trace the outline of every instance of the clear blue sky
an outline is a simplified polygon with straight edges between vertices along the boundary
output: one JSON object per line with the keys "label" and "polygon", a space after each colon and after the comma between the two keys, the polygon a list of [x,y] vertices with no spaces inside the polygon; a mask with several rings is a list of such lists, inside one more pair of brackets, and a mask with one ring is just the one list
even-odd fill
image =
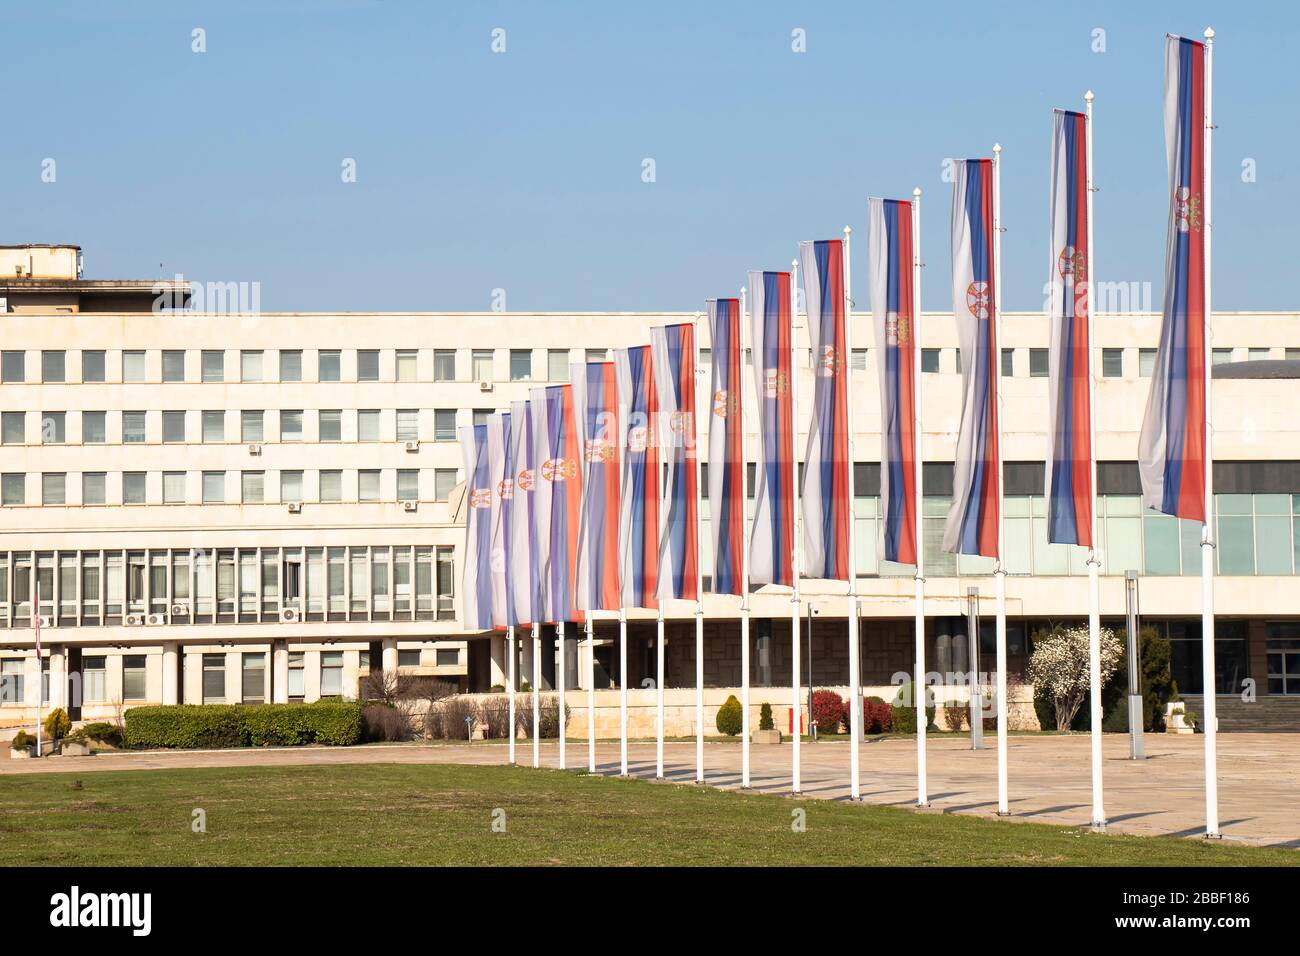
{"label": "clear blue sky", "polygon": [[[1080,3],[1076,4],[638,3],[225,2],[217,3],[14,3],[5,7],[0,64],[8,99],[0,159],[0,242],[77,242],[85,249],[88,277],[153,277],[163,268],[198,280],[262,282],[262,308],[274,310],[488,309],[494,288],[505,288],[510,310],[697,309],[706,296],[735,293],[749,268],[783,268],[800,238],[829,238],[849,223],[858,235],[855,299],[865,307],[865,198],[924,189],[925,306],[948,309],[950,187],[939,179],[943,157],[988,155],[995,140],[1003,144],[1004,287],[1007,308],[1039,308],[1045,276],[1050,109],[1081,106],[1085,89],[1096,91],[1096,254],[1098,279],[1151,282],[1157,308],[1162,286],[1166,177],[1161,114],[1162,35],[1215,29],[1215,306],[1224,309],[1300,309],[1294,263],[1300,194],[1299,72],[1293,59],[1300,16],[1291,3],[1209,4]],[[207,53],[191,53],[191,30],[205,28]],[[491,30],[506,29],[506,53],[491,53]],[[355,158],[358,182],[341,182],[341,162]],[[806,30],[807,53],[790,51],[794,28]],[[656,161],[657,182],[641,182],[642,159]],[[1241,182],[1242,159],[1257,163],[1257,182]],[[57,182],[40,181],[45,158],[56,160]],[[1106,31],[1106,53],[1090,49],[1098,26]]]}

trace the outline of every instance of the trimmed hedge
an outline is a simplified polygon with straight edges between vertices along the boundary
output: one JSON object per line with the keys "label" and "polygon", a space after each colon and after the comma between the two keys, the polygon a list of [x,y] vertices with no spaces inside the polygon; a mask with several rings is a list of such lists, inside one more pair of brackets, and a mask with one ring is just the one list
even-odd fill
{"label": "trimmed hedge", "polygon": [[313,743],[329,745],[351,745],[360,742],[362,729],[361,706],[355,702],[323,701],[309,704],[219,705],[165,705],[130,708],[125,714],[125,739],[128,746],[138,748],[209,749],[254,746],[295,746]]}

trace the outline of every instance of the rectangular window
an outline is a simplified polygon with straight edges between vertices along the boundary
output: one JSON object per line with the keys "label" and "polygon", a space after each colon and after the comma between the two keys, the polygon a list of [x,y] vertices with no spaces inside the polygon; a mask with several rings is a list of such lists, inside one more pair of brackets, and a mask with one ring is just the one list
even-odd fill
{"label": "rectangular window", "polygon": [[265,703],[265,668],[266,654],[261,652],[242,654],[242,703],[247,704],[258,704]]}
{"label": "rectangular window", "polygon": [[0,502],[4,505],[23,505],[25,501],[25,473],[4,473],[0,478]]}
{"label": "rectangular window", "polygon": [[163,476],[163,504],[183,504],[186,500],[186,471],[164,471]]}
{"label": "rectangular window", "polygon": [[0,380],[8,384],[25,382],[25,352],[20,350],[5,350],[0,356]]}
{"label": "rectangular window", "polygon": [[397,350],[395,360],[396,381],[401,382],[417,382],[418,368],[418,350]]}
{"label": "rectangular window", "polygon": [[289,655],[287,693],[289,700],[295,702],[301,702],[305,696],[305,652],[291,652]]}
{"label": "rectangular window", "polygon": [[341,441],[341,410],[335,409],[321,409],[319,413],[319,442],[336,442]]}
{"label": "rectangular window", "polygon": [[358,500],[362,502],[375,502],[380,500],[380,469],[365,469],[358,472]]}
{"label": "rectangular window", "polygon": [[225,503],[225,471],[204,471],[202,475],[202,501],[206,504]]}
{"label": "rectangular window", "polygon": [[106,442],[106,411],[82,411],[82,443],[87,444],[99,444]]}
{"label": "rectangular window", "polygon": [[265,473],[261,471],[243,471],[241,484],[242,488],[241,499],[244,504],[264,503],[265,483]]}
{"label": "rectangular window", "polygon": [[376,409],[362,409],[357,411],[357,437],[359,442],[374,442],[380,440],[380,411]]}
{"label": "rectangular window", "polygon": [[43,350],[41,353],[42,383],[61,383],[66,381],[66,371],[65,352],[60,350]]}
{"label": "rectangular window", "polygon": [[480,382],[493,381],[493,349],[473,349],[471,359],[471,366],[472,380]]}
{"label": "rectangular window", "polygon": [[1002,377],[1012,377],[1014,374],[1014,349],[1004,348],[1001,351],[1001,361],[1000,368]]}
{"label": "rectangular window", "polygon": [[107,699],[106,678],[106,656],[95,655],[82,657],[82,687],[83,699],[88,702],[102,702]]}
{"label": "rectangular window", "polygon": [[1232,362],[1232,348],[1214,348],[1212,351],[1212,365],[1228,364]]}
{"label": "rectangular window", "polygon": [[138,471],[122,472],[122,490],[123,504],[146,504],[146,473]]}
{"label": "rectangular window", "polygon": [[419,409],[398,409],[396,415],[397,441],[404,441],[417,440],[419,436]]}
{"label": "rectangular window", "polygon": [[163,443],[184,443],[186,438],[185,428],[186,420],[186,411],[163,411]]}
{"label": "rectangular window", "polygon": [[[0,443],[7,444],[23,444],[25,440],[25,413],[20,411],[7,411],[0,414]],[[83,433],[84,429],[84,412],[83,414]]]}
{"label": "rectangular window", "polygon": [[1252,496],[1243,494],[1215,495],[1218,528],[1217,553],[1220,575],[1253,575],[1255,571],[1255,546],[1252,510]]}
{"label": "rectangular window", "polygon": [[66,473],[42,473],[42,505],[66,505]]}
{"label": "rectangular window", "polygon": [[1102,376],[1108,378],[1118,378],[1123,376],[1123,348],[1103,348],[1102,353]]}
{"label": "rectangular window", "polygon": [[570,352],[566,349],[549,349],[547,354],[548,362],[548,380],[555,382],[567,382],[569,378],[569,368]]}
{"label": "rectangular window", "polygon": [[264,378],[263,365],[264,353],[260,350],[243,350],[240,354],[240,382],[262,382]]}
{"label": "rectangular window", "polygon": [[444,349],[434,349],[434,381],[454,381],[456,376],[455,364],[456,350]]}
{"label": "rectangular window", "polygon": [[300,442],[303,438],[303,410],[280,410],[280,442]]}
{"label": "rectangular window", "polygon": [[[607,350],[603,349],[593,349],[589,348],[585,350],[585,364],[605,362],[607,355]],[[708,365],[708,357],[709,349],[700,349],[700,358],[701,364]]]}
{"label": "rectangular window", "polygon": [[379,382],[379,350],[357,350],[357,381],[362,382]]}
{"label": "rectangular window", "polygon": [[281,481],[280,498],[281,502],[299,502],[303,500],[303,470],[282,470],[280,474]]}
{"label": "rectangular window", "polygon": [[341,378],[341,354],[339,350],[321,350],[318,354],[318,382],[339,382]]}
{"label": "rectangular window", "polygon": [[434,500],[446,502],[457,482],[457,469],[439,468],[434,470]]}
{"label": "rectangular window", "polygon": [[867,367],[867,363],[868,349],[864,348],[852,348],[850,368],[853,370],[858,370],[865,371]]}
{"label": "rectangular window", "polygon": [[477,408],[472,410],[472,424],[475,426],[486,426],[489,418],[494,411],[491,409],[479,409]]}
{"label": "rectangular window", "polygon": [[141,350],[128,350],[122,352],[122,382],[127,383],[136,383],[145,381],[145,352]]}
{"label": "rectangular window", "polygon": [[205,383],[219,383],[225,381],[225,352],[221,350],[203,350],[201,354],[201,380]]}
{"label": "rectangular window", "polygon": [[438,546],[436,550],[437,620],[451,620],[455,618],[454,599],[454,548],[449,546]]}
{"label": "rectangular window", "polygon": [[207,704],[216,704],[225,703],[225,654],[202,654],[202,703]]}
{"label": "rectangular window", "polygon": [[1035,348],[1031,348],[1029,352],[1030,358],[1030,377],[1048,377],[1049,373],[1049,354],[1047,349]]}
{"label": "rectangular window", "polygon": [[321,502],[338,502],[342,500],[342,470],[322,470],[319,475],[320,492],[319,497]]}
{"label": "rectangular window", "polygon": [[146,439],[146,411],[122,411],[122,443],[144,443]]}
{"label": "rectangular window", "polygon": [[225,412],[221,410],[204,410],[201,415],[202,421],[202,440],[206,443],[215,443],[224,442],[225,438],[224,430],[225,420]]}
{"label": "rectangular window", "polygon": [[924,373],[939,373],[940,349],[929,348],[921,350],[921,371]]}
{"label": "rectangular window", "polygon": [[102,350],[83,350],[81,354],[82,368],[82,382],[96,383],[105,381],[106,359],[106,353]]}
{"label": "rectangular window", "polygon": [[532,349],[510,349],[510,381],[529,381],[532,377]]}
{"label": "rectangular window", "polygon": [[127,701],[137,701],[146,699],[147,692],[146,655],[124,655],[123,660],[123,699]]}
{"label": "rectangular window", "polygon": [[453,648],[451,649],[438,648],[436,651],[436,665],[440,667],[454,667],[459,665],[459,651]]}
{"label": "rectangular window", "polygon": [[434,409],[435,417],[435,441],[456,441],[456,410],[448,408]]}
{"label": "rectangular window", "polygon": [[25,703],[25,660],[21,658],[7,658],[0,661],[0,702],[7,703]]}
{"label": "rectangular window", "polygon": [[106,472],[84,472],[82,476],[82,505],[106,505]]}
{"label": "rectangular window", "polygon": [[399,649],[398,654],[398,667],[418,667],[420,664],[421,652],[417,649],[411,650]]}
{"label": "rectangular window", "polygon": [[1266,347],[1252,347],[1248,349],[1248,360],[1255,361],[1268,360],[1270,349]]}
{"label": "rectangular window", "polygon": [[279,378],[281,382],[302,382],[302,350],[279,350]]}
{"label": "rectangular window", "polygon": [[342,693],[342,685],[343,655],[341,651],[323,651],[320,655],[320,697],[340,697]]}
{"label": "rectangular window", "polygon": [[398,469],[397,474],[397,501],[414,501],[419,499],[418,481],[419,469]]}
{"label": "rectangular window", "polygon": [[162,382],[185,382],[185,350],[164,350],[162,354]]}
{"label": "rectangular window", "polygon": [[66,440],[66,413],[61,411],[42,412],[41,421],[41,436],[42,444],[63,444]]}
{"label": "rectangular window", "polygon": [[1157,350],[1150,348],[1139,349],[1139,377],[1148,378],[1153,375],[1157,356]]}
{"label": "rectangular window", "polygon": [[242,410],[241,414],[241,441],[248,443],[259,443],[263,441],[263,410]]}

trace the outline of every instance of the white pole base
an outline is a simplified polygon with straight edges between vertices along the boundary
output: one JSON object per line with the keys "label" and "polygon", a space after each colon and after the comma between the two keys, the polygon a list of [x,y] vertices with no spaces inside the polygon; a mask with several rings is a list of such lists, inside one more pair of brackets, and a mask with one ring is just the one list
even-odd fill
{"label": "white pole base", "polygon": [[1102,820],[1100,821],[1093,821],[1090,825],[1089,829],[1093,832],[1098,833],[1105,833],[1107,828],[1107,820]]}

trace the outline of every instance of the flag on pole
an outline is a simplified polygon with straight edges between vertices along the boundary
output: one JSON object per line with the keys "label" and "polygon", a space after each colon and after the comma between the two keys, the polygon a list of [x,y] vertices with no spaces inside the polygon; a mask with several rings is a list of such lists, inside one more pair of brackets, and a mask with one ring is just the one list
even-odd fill
{"label": "flag on pole", "polygon": [[508,412],[494,412],[488,417],[487,430],[489,481],[492,491],[490,515],[491,578],[492,582],[492,614],[494,629],[503,630],[518,623],[514,610],[508,559],[514,482],[511,459],[512,413]]}
{"label": "flag on pole", "polygon": [[571,384],[533,389],[531,402],[536,406],[534,414],[534,446],[537,462],[534,503],[537,520],[537,556],[540,587],[538,620],[550,623],[581,620],[574,603],[578,537],[581,501],[580,445]]}
{"label": "flag on pole", "polygon": [[912,203],[908,200],[869,199],[870,291],[876,344],[880,358],[881,436],[881,520],[878,545],[881,559],[908,564],[917,563],[916,504],[918,437],[915,433],[915,351],[916,319],[914,305]]}
{"label": "flag on pole", "polygon": [[584,400],[578,411],[584,422],[584,474],[579,537],[577,605],[582,610],[617,610],[620,606],[620,584],[618,556],[620,508],[619,411],[615,369],[613,361],[586,364],[582,371],[585,383]]}
{"label": "flag on pole", "polygon": [[709,419],[709,449],[708,491],[713,529],[713,560],[712,593],[741,595],[743,587],[743,561],[746,488],[746,466],[743,442],[741,358],[741,312],[739,299],[708,299],[712,365],[712,414]]}
{"label": "flag on pole", "polygon": [[1092,464],[1089,351],[1089,299],[1090,264],[1088,260],[1087,131],[1085,114],[1057,109],[1053,114],[1053,132],[1050,207],[1050,288],[1049,419],[1045,483],[1047,491],[1048,542],[1092,547]]}
{"label": "flag on pole", "polygon": [[999,501],[998,397],[999,349],[996,337],[993,184],[993,160],[977,159],[956,161],[952,213],[952,259],[953,305],[958,327],[962,364],[963,402],[953,479],[954,499],[944,528],[943,551],[998,557]]}
{"label": "flag on pole", "polygon": [[661,460],[659,434],[659,408],[650,345],[615,350],[618,396],[620,443],[623,455],[623,474],[618,535],[622,600],[624,607],[657,608],[658,562],[660,515]]}
{"label": "flag on pole", "polygon": [[1203,229],[1203,206],[1205,190],[1205,44],[1169,35],[1166,39],[1164,113],[1170,195],[1162,331],[1139,443],[1139,469],[1145,505],[1164,513],[1205,523],[1206,517],[1205,486],[1206,425],[1205,383],[1208,372],[1205,336],[1205,240]]}
{"label": "flag on pole", "polygon": [[808,577],[841,580],[849,579],[849,532],[852,470],[848,449],[847,357],[845,351],[846,332],[843,240],[800,241],[802,277],[813,355],[814,397],[801,490],[805,562],[803,566]]}
{"label": "flag on pole", "polygon": [[466,628],[486,630],[493,628],[493,586],[491,564],[491,530],[492,491],[488,455],[487,425],[461,426],[458,430],[466,478],[465,496],[467,520],[466,542],[462,591],[464,596],[463,619]]}
{"label": "flag on pole", "polygon": [[660,410],[660,435],[667,446],[666,510],[661,515],[657,596],[661,599],[698,600],[699,516],[696,434],[696,397],[695,370],[697,361],[694,324],[683,324],[652,327],[652,366]]}
{"label": "flag on pole", "polygon": [[750,547],[750,582],[793,586],[794,510],[795,497],[792,482],[794,452],[792,352],[792,316],[789,273],[752,271],[748,275],[751,316],[751,343],[755,385],[758,397],[759,466],[756,474],[755,508]]}
{"label": "flag on pole", "polygon": [[516,401],[511,403],[510,462],[514,477],[508,552],[513,609],[517,624],[530,624],[538,619],[539,575],[536,557],[536,517],[534,500],[536,467],[533,452],[533,404],[529,401]]}

